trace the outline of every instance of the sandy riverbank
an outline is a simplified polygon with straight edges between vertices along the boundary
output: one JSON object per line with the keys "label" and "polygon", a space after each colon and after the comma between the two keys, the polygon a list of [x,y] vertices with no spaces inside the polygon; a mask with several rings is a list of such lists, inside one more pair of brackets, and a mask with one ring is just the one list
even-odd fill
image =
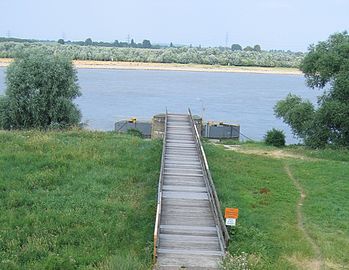
{"label": "sandy riverbank", "polygon": [[[189,64],[158,63],[129,62],[96,61],[74,60],[73,63],[78,68],[114,69],[127,70],[156,70],[179,71],[206,72],[217,72],[240,73],[249,73],[272,74],[297,75],[302,75],[302,73],[299,69],[293,68],[284,68],[276,67],[278,68],[266,67],[246,67],[209,65]],[[0,58],[0,66],[5,67],[9,65],[12,59],[6,58]]]}

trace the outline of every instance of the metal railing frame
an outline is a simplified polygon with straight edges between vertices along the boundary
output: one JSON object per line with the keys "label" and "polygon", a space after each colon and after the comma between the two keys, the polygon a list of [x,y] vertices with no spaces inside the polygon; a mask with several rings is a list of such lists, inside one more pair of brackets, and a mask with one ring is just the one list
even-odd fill
{"label": "metal railing frame", "polygon": [[221,246],[224,251],[226,250],[230,237],[226,227],[224,221],[221,211],[221,207],[212,178],[207,160],[200,138],[196,125],[191,112],[190,108],[188,108],[188,112],[190,117],[190,122],[191,122],[196,144],[199,151],[200,160],[203,168],[204,173],[204,177],[206,184],[209,197],[211,204],[212,210],[214,214],[215,223],[218,228],[218,234],[220,241]]}
{"label": "metal railing frame", "polygon": [[154,244],[153,259],[154,263],[156,262],[157,254],[157,250],[159,243],[159,237],[158,237],[160,229],[160,224],[162,205],[162,190],[164,174],[164,168],[166,145],[167,122],[168,114],[167,109],[166,108],[165,121],[165,125],[163,139],[163,145],[161,163],[160,173],[158,187],[157,209],[156,216],[154,232],[153,238],[154,236]]}

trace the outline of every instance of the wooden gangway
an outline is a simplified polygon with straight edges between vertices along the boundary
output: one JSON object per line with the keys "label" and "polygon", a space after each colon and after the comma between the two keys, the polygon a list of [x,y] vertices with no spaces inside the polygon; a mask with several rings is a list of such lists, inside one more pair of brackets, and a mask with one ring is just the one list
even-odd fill
{"label": "wooden gangway", "polygon": [[156,262],[155,269],[216,269],[224,256],[227,242],[229,238],[221,212],[220,207],[198,131],[189,109],[188,114],[170,114],[166,113],[161,166],[158,191],[158,199],[156,219],[154,234],[154,257]]}

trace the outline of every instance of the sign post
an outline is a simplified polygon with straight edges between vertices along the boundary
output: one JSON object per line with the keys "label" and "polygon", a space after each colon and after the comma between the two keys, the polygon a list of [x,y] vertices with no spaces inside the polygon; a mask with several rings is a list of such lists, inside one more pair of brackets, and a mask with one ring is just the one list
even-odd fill
{"label": "sign post", "polygon": [[226,208],[225,211],[226,225],[229,226],[236,226],[236,219],[238,218],[238,214],[239,210],[238,208]]}

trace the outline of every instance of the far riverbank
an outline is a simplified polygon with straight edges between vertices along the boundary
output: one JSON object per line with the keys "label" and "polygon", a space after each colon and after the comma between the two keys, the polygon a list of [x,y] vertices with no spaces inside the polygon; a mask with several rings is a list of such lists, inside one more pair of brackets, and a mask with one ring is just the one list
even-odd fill
{"label": "far riverbank", "polygon": [[[177,71],[204,72],[213,72],[236,73],[246,73],[269,74],[292,75],[302,75],[302,73],[299,69],[293,68],[271,67],[258,67],[236,66],[205,65],[193,64],[158,63],[130,62],[104,61],[76,60],[73,61],[76,68],[101,69],[109,69],[132,70],[154,70]],[[6,67],[14,60],[9,58],[0,58],[0,67]]]}

